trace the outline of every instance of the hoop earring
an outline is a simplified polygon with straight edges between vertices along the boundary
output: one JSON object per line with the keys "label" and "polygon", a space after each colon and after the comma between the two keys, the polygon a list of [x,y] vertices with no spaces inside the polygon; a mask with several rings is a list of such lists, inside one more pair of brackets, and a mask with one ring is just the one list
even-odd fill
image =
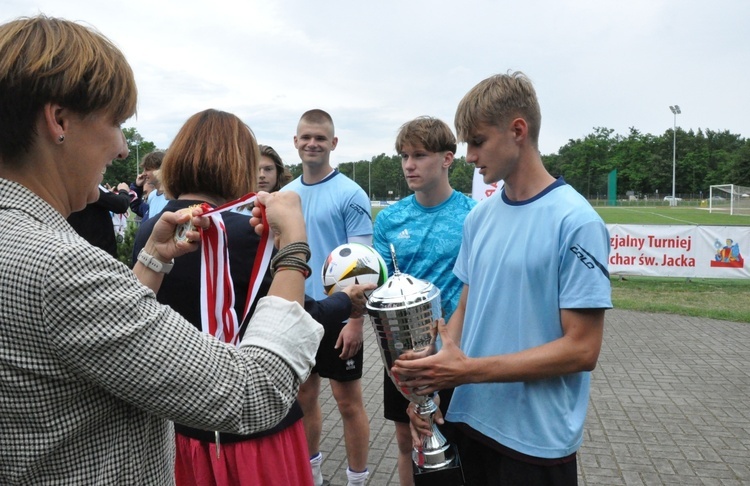
{"label": "hoop earring", "polygon": [[61,143],[63,143],[65,139],[65,136],[64,135],[60,135],[58,138],[58,142]]}

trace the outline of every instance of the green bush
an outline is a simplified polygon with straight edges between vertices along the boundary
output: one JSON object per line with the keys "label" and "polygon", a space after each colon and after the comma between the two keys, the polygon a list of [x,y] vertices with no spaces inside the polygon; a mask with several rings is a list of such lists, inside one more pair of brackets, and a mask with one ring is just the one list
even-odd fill
{"label": "green bush", "polygon": [[118,238],[118,260],[125,264],[132,269],[133,265],[132,259],[135,236],[139,224],[132,220],[128,220],[124,236],[122,239]]}

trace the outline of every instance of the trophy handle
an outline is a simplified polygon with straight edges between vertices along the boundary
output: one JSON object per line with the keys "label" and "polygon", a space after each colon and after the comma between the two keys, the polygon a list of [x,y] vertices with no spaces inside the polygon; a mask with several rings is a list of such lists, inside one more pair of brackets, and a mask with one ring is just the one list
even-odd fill
{"label": "trophy handle", "polygon": [[390,249],[391,257],[394,269],[394,275],[400,275],[400,271],[398,267],[398,263],[396,255],[395,247],[391,242],[389,245]]}

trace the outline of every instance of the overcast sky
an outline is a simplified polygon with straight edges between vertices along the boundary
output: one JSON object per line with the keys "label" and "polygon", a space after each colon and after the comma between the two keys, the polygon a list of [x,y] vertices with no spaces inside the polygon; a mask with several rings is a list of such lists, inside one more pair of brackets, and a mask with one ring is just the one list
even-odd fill
{"label": "overcast sky", "polygon": [[683,109],[676,122],[683,130],[713,129],[750,137],[750,0],[577,0],[528,0],[523,2],[500,0],[380,0],[376,1],[330,0],[149,0],[0,0],[0,21],[41,13],[91,24],[121,47],[133,68],[139,90],[138,115],[126,123],[161,148],[167,148],[185,119],[197,112],[210,107],[235,113],[252,128],[260,142],[274,146],[289,165],[300,162],[292,142],[299,116],[308,109],[323,108],[333,116],[340,143],[332,158],[333,164],[394,153],[393,144],[399,125],[419,115],[435,115],[452,125],[457,103],[472,86],[492,73],[523,70],[535,83],[543,117],[539,148],[543,154],[554,153],[571,139],[583,138],[597,127],[608,127],[625,136],[631,126],[656,136],[671,128],[675,120],[668,106],[677,104]]}

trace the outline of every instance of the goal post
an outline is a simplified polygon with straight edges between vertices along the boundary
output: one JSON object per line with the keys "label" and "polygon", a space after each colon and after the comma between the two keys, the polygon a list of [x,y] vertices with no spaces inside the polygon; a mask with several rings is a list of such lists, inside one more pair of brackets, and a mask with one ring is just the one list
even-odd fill
{"label": "goal post", "polygon": [[733,215],[750,215],[750,187],[736,185],[734,184],[723,184],[719,185],[711,185],[709,193],[709,212],[724,212]]}

